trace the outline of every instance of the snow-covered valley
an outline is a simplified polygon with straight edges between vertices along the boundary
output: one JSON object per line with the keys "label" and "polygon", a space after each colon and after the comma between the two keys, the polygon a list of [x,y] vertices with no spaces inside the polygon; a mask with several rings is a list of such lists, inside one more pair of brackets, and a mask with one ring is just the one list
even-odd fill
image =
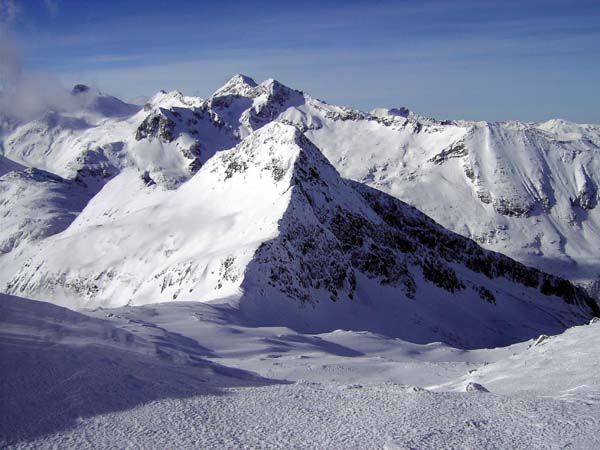
{"label": "snow-covered valley", "polygon": [[533,340],[502,348],[465,351],[438,343],[419,345],[373,333],[343,330],[316,335],[299,333],[286,327],[255,327],[228,305],[178,302],[76,313],[50,304],[3,296],[0,304],[2,331],[2,382],[0,386],[3,402],[0,441],[9,448],[292,448],[431,449],[454,448],[564,448],[593,449],[600,445],[597,430],[600,425],[599,377],[595,376],[600,346],[600,323],[579,326],[537,344]]}

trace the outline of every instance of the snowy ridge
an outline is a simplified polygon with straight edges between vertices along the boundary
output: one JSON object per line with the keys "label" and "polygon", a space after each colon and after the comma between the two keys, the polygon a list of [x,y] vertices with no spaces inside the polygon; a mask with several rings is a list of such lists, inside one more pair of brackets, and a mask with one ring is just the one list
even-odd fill
{"label": "snowy ridge", "polygon": [[87,112],[49,113],[46,117],[18,126],[11,126],[3,139],[2,153],[13,161],[48,171],[68,179],[79,179],[96,190],[125,167],[135,167],[154,182],[173,189],[188,179],[216,152],[230,148],[250,133],[272,121],[293,124],[321,149],[343,177],[369,184],[415,206],[446,227],[491,249],[543,270],[587,284],[596,282],[599,264],[600,220],[598,209],[598,150],[600,143],[600,127],[553,120],[539,124],[514,121],[498,123],[439,120],[424,118],[405,108],[379,109],[366,113],[325,103],[273,80],[257,83],[245,75],[237,75],[206,100],[185,96],[178,92],[160,92],[149,101],[142,110],[128,118]]}
{"label": "snowy ridge", "polygon": [[[216,92],[208,103],[212,110],[243,135],[270,119],[292,124],[302,130],[324,153],[344,177],[369,184],[417,207],[445,226],[490,248],[547,271],[583,282],[596,280],[599,266],[600,218],[596,208],[598,196],[598,150],[600,143],[600,126],[582,125],[555,120],[540,124],[512,121],[500,123],[434,120],[421,117],[405,108],[373,111],[369,114],[328,104],[268,80],[258,85],[247,77],[233,77],[227,89]],[[278,96],[264,87],[270,85],[277,86]]]}
{"label": "snowy ridge", "polygon": [[465,347],[497,345],[525,339],[542,332],[557,333],[569,324],[581,323],[599,312],[595,303],[581,290],[563,280],[523,266],[503,256],[483,251],[474,243],[445,230],[413,208],[378,191],[344,181],[313,143],[293,126],[273,122],[252,133],[235,148],[212,157],[189,181],[173,191],[151,183],[136,170],[126,170],[114,178],[94,197],[69,228],[4,261],[1,278],[9,293],[58,302],[73,307],[115,306],[163,301],[170,299],[205,301],[230,298],[257,323],[288,326],[306,331],[320,332],[337,328],[367,329],[419,342],[442,341]]}

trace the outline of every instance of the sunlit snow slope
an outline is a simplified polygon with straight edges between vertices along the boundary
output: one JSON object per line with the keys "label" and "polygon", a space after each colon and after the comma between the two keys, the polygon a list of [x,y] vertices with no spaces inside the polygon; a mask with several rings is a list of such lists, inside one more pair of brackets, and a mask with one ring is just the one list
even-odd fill
{"label": "sunlit snow slope", "polygon": [[482,250],[475,243],[447,231],[411,207],[382,192],[342,179],[313,143],[293,126],[274,122],[248,135],[237,147],[210,158],[190,180],[174,190],[152,183],[139,170],[125,169],[107,183],[66,230],[6,255],[2,260],[2,280],[8,293],[51,300],[72,307],[115,306],[173,300],[211,300],[229,298],[258,324],[286,325],[306,331],[317,332],[338,328],[369,329],[419,342],[439,340],[461,346],[499,345],[529,338],[542,332],[555,333],[572,324],[581,323],[597,313],[597,306],[584,292],[564,280],[530,269],[501,255]]}

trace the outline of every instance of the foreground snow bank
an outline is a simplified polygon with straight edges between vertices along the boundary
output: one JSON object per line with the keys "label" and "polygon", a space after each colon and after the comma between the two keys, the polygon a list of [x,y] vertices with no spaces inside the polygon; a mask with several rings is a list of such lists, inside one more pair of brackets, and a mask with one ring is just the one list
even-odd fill
{"label": "foreground snow bank", "polygon": [[[248,322],[240,312],[231,306],[189,302],[106,309],[78,313],[46,303],[0,295],[0,399],[0,447],[37,448],[268,448],[371,449],[517,448],[550,449],[558,448],[599,449],[600,403],[592,399],[597,390],[598,324],[578,327],[529,347],[535,340],[497,349],[461,350],[439,343],[420,345],[370,332],[339,330],[318,335],[303,334],[284,327],[257,327]],[[575,385],[587,385],[586,396],[564,396]],[[437,392],[421,387],[434,384],[437,390],[457,390],[461,392]],[[474,389],[475,382],[487,389]]]}
{"label": "foreground snow bank", "polygon": [[568,447],[583,449],[597,448],[600,444],[598,410],[593,411],[584,405],[531,398],[508,397],[477,393],[433,393],[400,385],[389,384],[341,389],[337,384],[300,382],[290,385],[226,389],[223,395],[205,395],[182,399],[165,399],[139,406],[129,411],[102,415],[80,421],[78,428],[31,443],[30,448],[52,447],[63,448],[75,446],[80,449],[103,448],[156,448],[315,449],[453,449],[462,448],[485,449],[556,449]]}
{"label": "foreground snow bank", "polygon": [[28,440],[50,433],[60,433],[96,415],[128,410],[142,404],[160,399],[191,397],[212,393],[217,395],[220,387],[263,383],[267,382],[241,370],[231,369],[203,359],[210,353],[191,339],[150,326],[149,332],[139,335],[115,326],[104,320],[95,319],[48,303],[27,300],[0,294],[0,449],[19,441]]}

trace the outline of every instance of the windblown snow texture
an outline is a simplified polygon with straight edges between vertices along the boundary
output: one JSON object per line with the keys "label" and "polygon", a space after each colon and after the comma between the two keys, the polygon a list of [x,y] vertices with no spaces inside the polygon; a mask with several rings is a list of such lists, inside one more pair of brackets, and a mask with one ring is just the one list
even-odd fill
{"label": "windblown snow texture", "polygon": [[98,447],[240,448],[253,447],[267,448],[448,449],[464,447],[493,449],[516,448],[557,449],[572,446],[581,450],[598,448],[599,401],[595,362],[598,358],[598,324],[575,327],[558,336],[521,343],[506,348],[465,351],[440,344],[418,345],[368,332],[337,331],[319,335],[305,335],[283,327],[257,327],[246,321],[236,308],[202,303],[169,303],[78,313],[50,304],[0,295],[1,351],[2,356],[0,445],[11,448]]}

